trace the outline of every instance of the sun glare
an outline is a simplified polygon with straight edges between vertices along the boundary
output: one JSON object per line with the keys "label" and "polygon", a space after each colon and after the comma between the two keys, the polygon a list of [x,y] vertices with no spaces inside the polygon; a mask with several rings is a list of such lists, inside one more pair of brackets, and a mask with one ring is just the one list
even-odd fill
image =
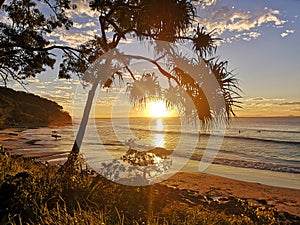
{"label": "sun glare", "polygon": [[169,112],[165,105],[165,102],[163,101],[153,101],[155,102],[150,102],[148,106],[148,110],[149,116],[157,118],[165,117],[169,116],[170,113]]}

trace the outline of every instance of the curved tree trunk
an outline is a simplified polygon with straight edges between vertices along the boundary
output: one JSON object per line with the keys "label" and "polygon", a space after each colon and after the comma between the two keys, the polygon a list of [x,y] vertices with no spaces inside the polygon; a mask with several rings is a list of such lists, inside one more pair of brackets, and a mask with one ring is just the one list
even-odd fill
{"label": "curved tree trunk", "polygon": [[[88,94],[87,102],[86,103],[81,121],[78,132],[77,133],[75,141],[74,141],[72,149],[69,155],[67,160],[61,168],[60,167],[59,173],[70,172],[68,171],[73,171],[77,161],[81,146],[84,136],[89,117],[89,116],[93,102],[97,88],[102,78],[103,79],[105,80],[105,77],[99,75],[100,71],[99,67],[97,71],[97,76],[96,76],[91,89]],[[107,58],[105,63],[103,68],[102,66],[102,74],[109,74],[108,77],[112,71],[110,69],[110,65],[112,60],[111,56],[107,56]],[[96,70],[96,68],[92,68],[95,70],[94,73]]]}
{"label": "curved tree trunk", "polygon": [[93,102],[93,101],[99,82],[99,77],[93,84],[91,90],[89,91],[87,100],[84,111],[79,128],[78,132],[77,133],[75,141],[74,141],[72,149],[69,155],[67,160],[64,164],[60,169],[59,172],[66,172],[74,169],[75,164],[76,164],[81,146],[84,136],[89,117],[89,116]]}

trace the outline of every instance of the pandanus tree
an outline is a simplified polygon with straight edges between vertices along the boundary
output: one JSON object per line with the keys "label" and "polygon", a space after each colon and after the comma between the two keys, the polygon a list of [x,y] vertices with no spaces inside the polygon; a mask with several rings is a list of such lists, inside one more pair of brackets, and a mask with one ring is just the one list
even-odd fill
{"label": "pandanus tree", "polygon": [[[196,11],[193,0],[95,0],[89,2],[89,8],[98,14],[100,36],[95,34],[94,38],[78,46],[53,45],[45,38],[58,28],[69,29],[73,24],[67,16],[67,10],[71,10],[77,7],[67,0],[42,1],[49,9],[48,18],[38,9],[37,4],[34,0],[12,0],[8,5],[4,5],[2,0],[0,6],[8,15],[8,22],[0,22],[0,75],[5,86],[10,77],[22,83],[25,79],[45,70],[45,67],[53,67],[56,60],[53,54],[52,49],[59,49],[64,52],[63,61],[60,65],[59,78],[68,78],[77,76],[87,83],[91,83],[91,86],[79,129],[69,157],[62,170],[73,167],[78,157],[86,128],[95,93],[98,87],[111,87],[116,79],[122,79],[125,73],[130,74],[131,82],[128,82],[129,95],[133,104],[142,104],[152,97],[163,97],[169,107],[178,106],[180,112],[189,117],[195,118],[206,124],[225,113],[227,121],[234,114],[233,107],[238,104],[239,92],[236,79],[231,72],[227,70],[227,62],[219,59],[215,56],[217,48],[216,42],[218,38],[214,38],[214,31],[208,32],[198,24]],[[85,73],[95,62],[98,58],[117,49],[121,42],[130,39],[140,42],[147,41],[155,45],[157,58],[153,59],[142,56],[122,56],[121,67],[109,71],[103,76],[94,75],[89,76]],[[144,60],[151,64],[168,80],[169,86],[165,90],[161,90],[154,74],[144,74],[139,78],[133,74],[129,62],[133,60]],[[190,43],[194,52],[197,57],[193,59],[180,54],[172,45],[167,49],[156,44],[157,41],[167,43]],[[215,77],[219,87],[207,94],[202,85],[207,75]],[[213,110],[209,103],[208,96],[212,94],[213,98],[221,98],[225,103],[223,109]],[[191,69],[184,69],[178,66],[178,62],[183,62]],[[164,58],[167,65],[166,69],[158,61]],[[106,60],[108,64],[115,59],[111,58]]]}
{"label": "pandanus tree", "polygon": [[[238,103],[236,100],[239,96],[236,79],[231,72],[227,70],[227,62],[220,61],[213,56],[216,52],[217,47],[213,32],[207,33],[204,28],[195,23],[196,11],[192,1],[188,0],[120,0],[116,1],[110,0],[97,0],[90,2],[91,9],[99,12],[99,19],[101,35],[90,41],[80,46],[80,55],[66,55],[64,62],[61,65],[61,76],[68,78],[75,72],[80,77],[84,77],[84,71],[100,56],[116,48],[119,44],[121,40],[132,39],[139,41],[149,40],[152,41],[164,41],[170,43],[192,42],[193,49],[197,55],[199,61],[192,63],[188,62],[189,59],[176,54],[168,54],[168,50],[164,49],[159,50],[159,46],[156,46],[158,55],[162,56],[167,54],[170,71],[162,67],[157,60],[149,59],[142,56],[127,56],[130,58],[145,60],[153,64],[163,76],[169,80],[169,88],[164,91],[164,97],[166,104],[170,106],[175,105],[180,106],[183,112],[189,116],[194,116],[205,124],[217,117],[215,114],[226,114],[226,120],[229,120],[230,116],[234,115],[233,106]],[[113,80],[117,78],[122,78],[124,72],[128,72],[131,76],[132,80],[128,87],[130,94],[131,101],[135,104],[143,103],[152,96],[157,93],[155,76],[150,74],[143,74],[140,79],[136,78],[130,69],[130,63],[122,63],[123,67],[103,77],[97,76],[94,77],[77,136],[70,155],[63,168],[68,168],[74,164],[77,159],[87,124],[88,118],[95,92],[98,86],[109,87],[113,85]],[[215,77],[219,83],[218,90],[213,90],[225,101],[225,107],[217,112],[211,109],[206,94],[195,76],[175,65],[179,58],[186,61],[193,67],[201,65],[202,69],[206,70],[205,73]],[[187,101],[191,101],[194,106],[194,110],[190,110]],[[206,75],[201,73],[197,75],[200,77]],[[171,84],[176,83],[176,88]]]}

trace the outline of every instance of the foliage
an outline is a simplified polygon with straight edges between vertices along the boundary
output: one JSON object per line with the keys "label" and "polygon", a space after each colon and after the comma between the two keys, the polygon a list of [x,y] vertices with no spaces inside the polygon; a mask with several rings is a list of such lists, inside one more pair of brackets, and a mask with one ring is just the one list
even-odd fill
{"label": "foliage", "polygon": [[148,73],[144,73],[139,80],[135,80],[131,83],[128,84],[127,89],[127,90],[130,94],[130,98],[134,105],[139,105],[146,104],[146,99],[151,97],[152,98],[158,97],[160,96],[161,88],[157,79],[158,78],[153,72],[152,74]]}
{"label": "foliage", "polygon": [[23,85],[26,78],[33,77],[45,70],[47,66],[53,68],[53,67],[56,60],[51,52],[52,49],[58,48],[70,53],[72,48],[65,46],[59,46],[51,45],[46,36],[49,35],[58,28],[62,28],[64,26],[67,30],[72,26],[72,22],[66,15],[65,10],[73,8],[71,4],[68,0],[55,0],[53,4],[46,0],[40,1],[48,7],[48,11],[51,12],[48,16],[39,9],[40,2],[31,0],[12,0],[6,6],[5,3],[2,7],[4,17],[0,24],[0,77],[5,87],[10,79],[14,79]]}
{"label": "foliage", "polygon": [[1,193],[0,200],[0,224],[108,224],[162,224],[166,225],[175,224],[257,224],[292,224],[293,220],[287,220],[283,215],[278,213],[274,208],[258,207],[249,206],[245,200],[241,200],[234,202],[232,210],[219,212],[217,205],[199,204],[195,206],[186,204],[186,198],[190,198],[183,191],[175,190],[159,184],[143,187],[123,186],[104,179],[100,176],[92,177],[84,169],[80,172],[61,177],[56,176],[58,167],[51,166],[18,156],[12,156],[3,150],[0,155],[0,187]]}

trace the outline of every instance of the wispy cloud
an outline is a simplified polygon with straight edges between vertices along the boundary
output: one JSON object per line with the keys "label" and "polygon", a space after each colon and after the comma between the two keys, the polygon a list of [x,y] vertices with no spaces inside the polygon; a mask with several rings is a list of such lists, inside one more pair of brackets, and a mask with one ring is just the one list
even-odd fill
{"label": "wispy cloud", "polygon": [[257,97],[255,98],[250,99],[253,101],[260,101],[267,100],[265,98],[261,97]]}
{"label": "wispy cloud", "polygon": [[300,101],[288,101],[285,99],[271,98],[259,97],[255,97],[253,98],[248,98],[244,99],[243,104],[243,108],[241,109],[237,109],[236,111],[239,116],[291,116],[291,115],[295,116],[300,115],[299,112]]}
{"label": "wispy cloud", "polygon": [[287,21],[283,19],[280,11],[275,9],[264,8],[260,10],[249,10],[239,9],[233,6],[221,6],[217,3],[206,9],[205,12],[199,11],[200,14],[199,23],[207,28],[208,32],[209,31],[215,30],[219,36],[224,36],[225,34],[230,37],[225,38],[225,40],[230,41],[237,39],[241,39],[247,41],[258,38],[261,34],[260,30],[262,26],[271,25],[276,28],[282,28]]}
{"label": "wispy cloud", "polygon": [[273,102],[279,102],[286,101],[286,99],[280,98],[272,98],[258,97],[254,97],[252,98],[246,98],[242,101],[247,102],[251,102],[255,101],[254,102],[258,101]]}
{"label": "wispy cloud", "polygon": [[96,25],[94,21],[88,21],[90,22],[79,24],[81,23],[75,22],[73,23],[73,27],[78,29],[82,29],[86,28],[95,27]]}
{"label": "wispy cloud", "polygon": [[289,35],[290,34],[292,34],[296,31],[294,30],[286,30],[286,31],[281,33],[281,37],[285,37]]}
{"label": "wispy cloud", "polygon": [[43,85],[37,85],[36,88],[41,89],[45,89],[47,87]]}
{"label": "wispy cloud", "polygon": [[27,80],[29,83],[38,83],[41,81],[37,78],[31,78]]}
{"label": "wispy cloud", "polygon": [[279,103],[279,105],[284,106],[291,106],[300,105],[300,102],[295,102],[291,101],[293,102],[287,102]]}
{"label": "wispy cloud", "polygon": [[73,87],[69,85],[70,86],[60,86],[54,87],[57,89],[65,90],[69,90],[73,88]]}

